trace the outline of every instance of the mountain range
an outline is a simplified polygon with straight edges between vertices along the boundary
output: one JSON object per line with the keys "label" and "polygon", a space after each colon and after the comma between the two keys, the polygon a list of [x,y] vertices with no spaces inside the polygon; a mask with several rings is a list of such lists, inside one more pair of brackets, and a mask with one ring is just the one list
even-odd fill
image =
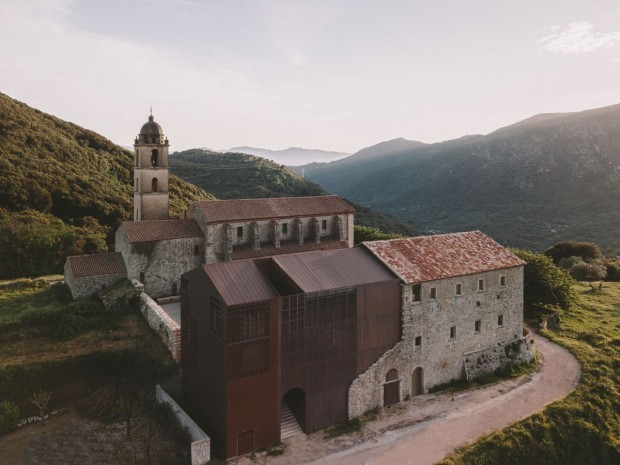
{"label": "mountain range", "polygon": [[273,150],[244,146],[240,147],[235,147],[228,150],[219,150],[223,153],[229,152],[236,153],[243,153],[260,157],[273,161],[278,164],[292,166],[304,164],[311,162],[331,162],[351,155],[350,153],[327,151],[316,149],[307,149],[299,147],[292,147],[280,150]]}
{"label": "mountain range", "polygon": [[562,240],[591,240],[606,249],[620,250],[620,238],[617,233],[620,219],[620,105],[572,113],[555,113],[538,115],[497,130],[487,135],[473,135],[439,143],[429,144],[398,139],[367,148],[344,159],[324,164],[313,163],[304,166],[305,176],[329,191],[414,224],[423,233],[481,229],[503,244],[540,250]]}

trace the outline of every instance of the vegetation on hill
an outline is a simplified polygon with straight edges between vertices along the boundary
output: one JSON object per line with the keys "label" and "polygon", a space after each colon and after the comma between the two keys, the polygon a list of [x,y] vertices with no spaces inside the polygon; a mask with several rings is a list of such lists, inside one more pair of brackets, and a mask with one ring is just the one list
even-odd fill
{"label": "vegetation on hill", "polygon": [[[0,269],[0,278],[56,272],[60,271],[66,255],[105,251],[112,240],[112,233],[121,222],[131,218],[133,208],[132,153],[95,133],[32,108],[0,93],[0,205],[0,255],[3,265]],[[210,198],[205,192],[171,175],[170,184],[171,216],[179,216],[188,204],[196,200]],[[35,270],[24,262],[38,260]]]}
{"label": "vegetation on hill", "polygon": [[620,283],[608,283],[600,290],[593,290],[586,284],[575,284],[573,290],[576,296],[576,303],[561,317],[561,328],[553,331],[545,331],[544,335],[569,349],[578,359],[582,368],[582,377],[576,389],[564,399],[554,403],[543,411],[461,449],[442,461],[441,465],[489,464],[521,465],[526,463],[552,465],[579,465],[586,464],[609,465],[620,463],[620,386],[618,382],[620,375]]}
{"label": "vegetation on hill", "polygon": [[620,170],[620,104],[610,107],[573,114],[551,115],[504,128],[486,136],[468,136],[455,140],[398,150],[391,149],[367,158],[361,151],[345,159],[326,164],[312,164],[305,167],[306,178],[321,185],[324,189],[412,223],[422,232],[448,232],[480,229],[501,243],[534,250],[542,251],[556,242],[568,240],[590,240],[603,247],[620,250],[620,241],[616,233],[620,218]]}
{"label": "vegetation on hill", "polygon": [[[325,191],[317,185],[308,181],[287,167],[262,158],[240,153],[219,153],[201,149],[193,149],[188,151],[176,152],[170,157],[171,172],[221,199],[302,196],[327,195]],[[417,235],[413,226],[399,222],[388,215],[381,214],[369,208],[352,203],[356,209],[355,220],[356,224],[379,229],[384,232],[408,236]]]}

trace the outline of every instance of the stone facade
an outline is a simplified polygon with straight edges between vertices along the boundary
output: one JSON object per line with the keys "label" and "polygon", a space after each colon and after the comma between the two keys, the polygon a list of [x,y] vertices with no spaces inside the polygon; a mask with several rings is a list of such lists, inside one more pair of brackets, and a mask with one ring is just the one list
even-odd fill
{"label": "stone facade", "polygon": [[122,280],[127,278],[127,274],[117,274],[94,276],[80,277],[82,278],[74,277],[71,271],[67,269],[67,265],[65,263],[65,282],[69,288],[74,299],[79,298],[87,298],[96,294],[102,290]]}
{"label": "stone facade", "polygon": [[155,331],[166,346],[174,359],[177,363],[181,363],[181,327],[152,299],[146,293],[142,292],[140,296],[140,310],[150,327]]}
{"label": "stone facade", "polygon": [[523,340],[523,266],[426,282],[416,285],[402,284],[402,340],[353,382],[349,390],[349,418],[354,418],[373,408],[383,406],[383,389],[388,371],[397,370],[399,382],[399,400],[412,395],[413,374],[416,368],[422,368],[421,384],[422,392],[433,386],[465,377],[465,360],[483,356],[490,361],[484,364],[484,370],[492,370],[508,359],[506,347],[513,344],[519,360],[530,360],[533,355]]}
{"label": "stone facade", "polygon": [[129,279],[136,279],[144,284],[146,293],[154,298],[178,294],[180,290],[180,275],[202,264],[202,252],[204,248],[204,238],[200,237],[163,240],[148,242],[130,243],[122,225],[116,232],[115,241],[115,249],[122,254],[127,268],[127,275]]}
{"label": "stone facade", "polygon": [[83,256],[67,257],[64,268],[64,279],[65,283],[69,288],[74,299],[79,298],[87,298],[92,296],[122,280],[127,279],[127,273],[125,268],[119,258],[115,260],[114,254],[109,253]]}

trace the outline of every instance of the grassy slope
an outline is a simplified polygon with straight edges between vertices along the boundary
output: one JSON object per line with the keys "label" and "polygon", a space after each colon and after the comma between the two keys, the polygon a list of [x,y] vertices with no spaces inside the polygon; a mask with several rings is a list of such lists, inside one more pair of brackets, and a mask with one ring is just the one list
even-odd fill
{"label": "grassy slope", "polygon": [[568,348],[578,359],[582,366],[582,377],[576,390],[564,399],[553,404],[541,412],[500,431],[483,438],[472,445],[459,450],[441,462],[440,465],[490,464],[538,464],[553,465],[616,464],[620,462],[620,283],[605,283],[604,291],[593,293],[587,285],[577,284],[578,304],[562,317],[561,330],[544,334],[556,342]]}
{"label": "grassy slope", "polygon": [[[262,158],[240,153],[223,153],[212,152],[201,149],[193,149],[187,151],[174,153],[170,158],[171,172],[183,179],[205,190],[222,199],[326,195],[327,193],[319,186],[303,178],[288,168]],[[404,235],[416,235],[415,227],[400,222],[388,216],[365,207],[353,204],[357,210],[355,217],[356,224],[375,227],[386,232]]]}

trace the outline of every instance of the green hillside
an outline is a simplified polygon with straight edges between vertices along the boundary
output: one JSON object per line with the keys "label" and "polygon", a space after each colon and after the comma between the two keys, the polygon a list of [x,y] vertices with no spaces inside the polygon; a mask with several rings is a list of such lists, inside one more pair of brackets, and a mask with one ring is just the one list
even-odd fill
{"label": "green hillside", "polygon": [[371,158],[355,155],[332,163],[308,165],[305,170],[306,177],[332,192],[413,223],[423,232],[445,232],[480,229],[504,244],[539,250],[564,240],[580,240],[596,242],[604,249],[620,250],[620,239],[616,233],[620,218],[620,127],[620,104],[610,107],[570,114],[541,115],[494,132],[486,136],[467,136],[456,140],[376,154]]}
{"label": "green hillside", "polygon": [[[211,193],[221,199],[327,195],[327,193],[319,186],[305,179],[287,167],[259,157],[240,153],[221,153],[200,149],[194,149],[173,153],[170,158],[170,171],[183,179]],[[357,211],[355,217],[356,224],[377,228],[385,232],[408,236],[417,234],[415,228],[366,207],[352,203]]]}
{"label": "green hillside", "polygon": [[[132,212],[132,154],[95,133],[32,108],[0,93],[0,262],[4,263],[0,270],[0,278],[58,272],[67,254],[104,251],[111,242],[113,232],[121,221],[130,219]],[[171,215],[178,216],[188,204],[196,200],[212,197],[200,189],[172,175],[170,181]]]}

